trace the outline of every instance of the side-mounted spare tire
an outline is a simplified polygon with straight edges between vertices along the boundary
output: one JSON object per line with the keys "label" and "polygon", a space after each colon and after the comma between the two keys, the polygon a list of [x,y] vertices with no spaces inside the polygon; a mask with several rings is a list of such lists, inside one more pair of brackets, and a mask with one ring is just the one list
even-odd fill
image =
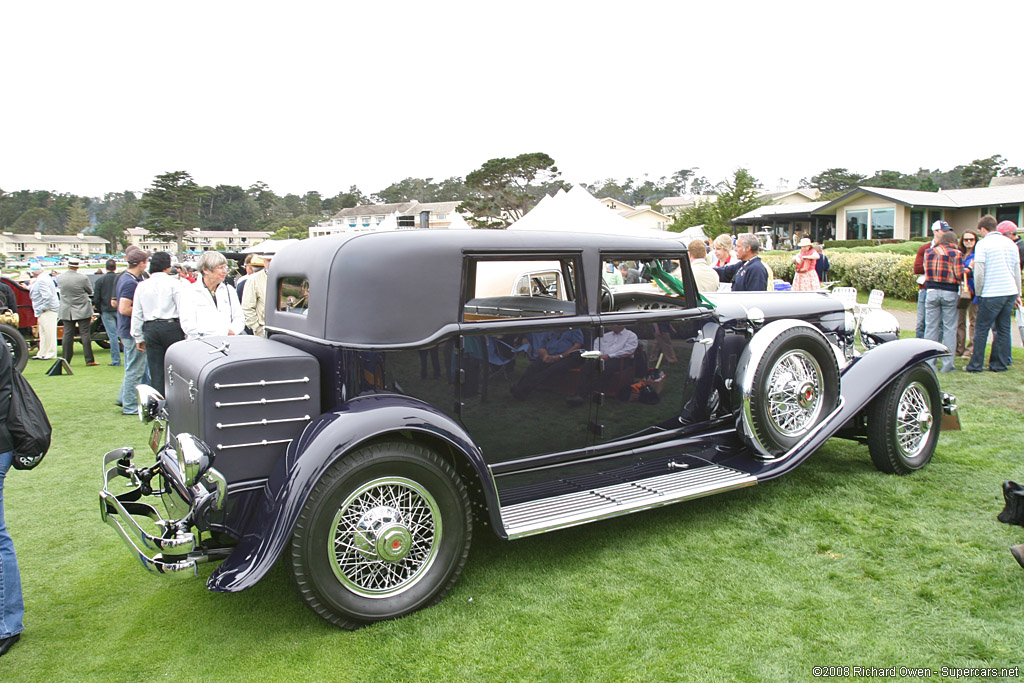
{"label": "side-mounted spare tire", "polygon": [[922,468],[931,460],[938,441],[942,415],[942,400],[938,381],[934,371],[928,364],[922,363],[909,368],[891,382],[868,406],[868,445],[872,460],[878,469],[886,473],[903,475]]}
{"label": "side-mounted spare tire", "polygon": [[0,335],[11,353],[13,366],[19,371],[23,371],[27,364],[29,349],[26,340],[19,330],[8,324],[0,324]]}
{"label": "side-mounted spare tire", "polygon": [[321,617],[339,627],[353,629],[367,623],[399,617],[438,602],[454,585],[467,559],[472,533],[472,517],[467,489],[451,465],[429,449],[403,442],[385,442],[358,449],[330,466],[316,484],[298,518],[292,537],[290,564],[296,586],[309,607]]}
{"label": "side-mounted spare tire", "polygon": [[839,372],[835,354],[826,338],[815,327],[796,321],[777,321],[760,330],[750,342],[740,367],[741,411],[738,428],[753,449],[765,457],[778,457],[794,447],[838,406],[840,391]]}

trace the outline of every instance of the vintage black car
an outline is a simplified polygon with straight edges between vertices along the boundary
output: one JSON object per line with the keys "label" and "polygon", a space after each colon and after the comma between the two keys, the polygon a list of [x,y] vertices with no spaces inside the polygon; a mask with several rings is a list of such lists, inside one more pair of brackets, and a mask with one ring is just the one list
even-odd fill
{"label": "vintage black car", "polygon": [[[255,585],[279,559],[289,566],[302,599],[322,618],[346,628],[400,616],[437,602],[451,589],[467,559],[474,521],[510,540],[765,482],[793,470],[833,436],[862,440],[880,471],[902,475],[923,467],[933,456],[943,418],[955,421],[955,400],[942,394],[929,361],[947,353],[945,347],[926,340],[899,339],[884,317],[859,322],[838,300],[823,293],[697,293],[684,246],[678,241],[590,234],[404,230],[305,240],[278,253],[270,268],[266,317],[269,338],[229,337],[180,342],[167,352],[167,399],[141,386],[140,415],[154,422],[155,465],[137,465],[130,446],[105,454],[102,515],[151,572],[195,575],[199,562],[222,559],[206,583],[213,591],[239,591]],[[606,287],[601,275],[619,260],[631,263],[650,281],[640,285]],[[854,349],[858,326],[867,351]],[[163,514],[144,499],[160,496]]]}

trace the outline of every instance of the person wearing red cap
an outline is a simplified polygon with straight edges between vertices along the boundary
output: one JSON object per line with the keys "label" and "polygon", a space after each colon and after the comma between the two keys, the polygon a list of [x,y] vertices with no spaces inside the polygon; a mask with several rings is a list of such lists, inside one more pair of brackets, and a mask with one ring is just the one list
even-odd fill
{"label": "person wearing red cap", "polygon": [[1004,372],[1012,362],[1010,337],[1013,310],[1021,295],[1021,275],[1019,251],[1014,244],[983,216],[979,226],[984,238],[976,245],[973,273],[978,301],[978,313],[972,357],[965,368],[966,372],[977,373],[983,370],[987,339],[991,328],[994,336],[988,369],[995,372]]}
{"label": "person wearing red cap", "polygon": [[1013,242],[1018,249],[1019,256],[1022,269],[1024,269],[1024,241],[1017,235],[1018,227],[1013,221],[1008,220],[1004,220],[997,225],[997,230]]}

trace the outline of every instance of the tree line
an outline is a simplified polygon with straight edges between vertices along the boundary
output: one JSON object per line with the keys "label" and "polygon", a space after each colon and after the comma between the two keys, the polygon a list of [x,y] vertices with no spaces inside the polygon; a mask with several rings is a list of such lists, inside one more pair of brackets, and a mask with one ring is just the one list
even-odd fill
{"label": "tree line", "polygon": [[[279,238],[305,236],[310,225],[345,208],[371,203],[460,201],[459,211],[470,213],[475,227],[504,228],[530,210],[544,195],[568,188],[551,156],[540,152],[489,160],[463,178],[406,178],[368,196],[355,185],[329,198],[316,191],[280,196],[262,181],[245,188],[237,185],[198,185],[185,170],[158,175],[146,191],[109,192],[99,199],[49,191],[22,190],[9,192],[0,189],[0,230],[7,232],[57,234],[94,233],[110,241],[114,248],[125,243],[125,229],[141,226],[179,241],[186,230],[267,231]],[[697,224],[709,225],[709,233],[728,230],[728,219],[757,207],[764,185],[743,168],[730,177],[713,184],[695,167],[681,169],[670,176],[596,180],[583,185],[598,198],[610,197],[631,205],[656,205],[667,196],[718,194],[718,202],[703,202],[677,216],[673,230]],[[1024,170],[1010,164],[999,154],[946,170],[919,169],[913,174],[881,169],[868,177],[837,166],[800,180],[799,187],[820,189],[823,199],[832,199],[859,185],[928,191],[986,186],[994,176],[1023,176]]]}

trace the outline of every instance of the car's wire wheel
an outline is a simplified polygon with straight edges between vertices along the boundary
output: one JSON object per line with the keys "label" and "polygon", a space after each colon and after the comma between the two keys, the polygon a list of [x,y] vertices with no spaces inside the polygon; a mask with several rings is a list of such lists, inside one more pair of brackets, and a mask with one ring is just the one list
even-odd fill
{"label": "car's wire wheel", "polygon": [[781,434],[787,437],[802,435],[817,422],[823,406],[822,381],[822,369],[813,356],[805,350],[799,349],[783,354],[771,369],[768,380],[767,397],[767,413],[775,429]]}
{"label": "car's wire wheel", "polygon": [[920,382],[913,382],[904,389],[898,401],[895,429],[897,445],[904,457],[911,458],[915,457],[921,453],[927,443],[934,422],[927,390]]}
{"label": "car's wire wheel", "polygon": [[435,558],[442,533],[442,522],[437,503],[429,492],[417,483],[407,478],[385,477],[368,482],[357,489],[343,502],[332,523],[334,531],[328,550],[333,560],[332,567],[338,579],[354,593],[367,597],[388,597],[409,588],[426,573]]}
{"label": "car's wire wheel", "polygon": [[835,356],[824,336],[816,329],[800,324],[776,332],[769,330],[770,337],[763,350],[742,369],[741,387],[749,377],[749,390],[743,389],[739,426],[743,435],[758,454],[769,457],[781,456],[795,446],[838,406],[840,378]]}
{"label": "car's wire wheel", "polygon": [[298,590],[311,609],[331,623],[346,628],[397,617],[436,603],[452,588],[467,559],[472,533],[472,517],[467,488],[451,464],[433,451],[412,443],[387,441],[361,447],[332,463],[317,480],[297,519],[292,535],[290,568]]}
{"label": "car's wire wheel", "polygon": [[893,474],[906,474],[924,467],[931,459],[937,444],[942,411],[941,393],[934,370],[924,362],[910,368],[894,379],[872,401],[867,410],[867,439],[872,460],[879,470]]}

